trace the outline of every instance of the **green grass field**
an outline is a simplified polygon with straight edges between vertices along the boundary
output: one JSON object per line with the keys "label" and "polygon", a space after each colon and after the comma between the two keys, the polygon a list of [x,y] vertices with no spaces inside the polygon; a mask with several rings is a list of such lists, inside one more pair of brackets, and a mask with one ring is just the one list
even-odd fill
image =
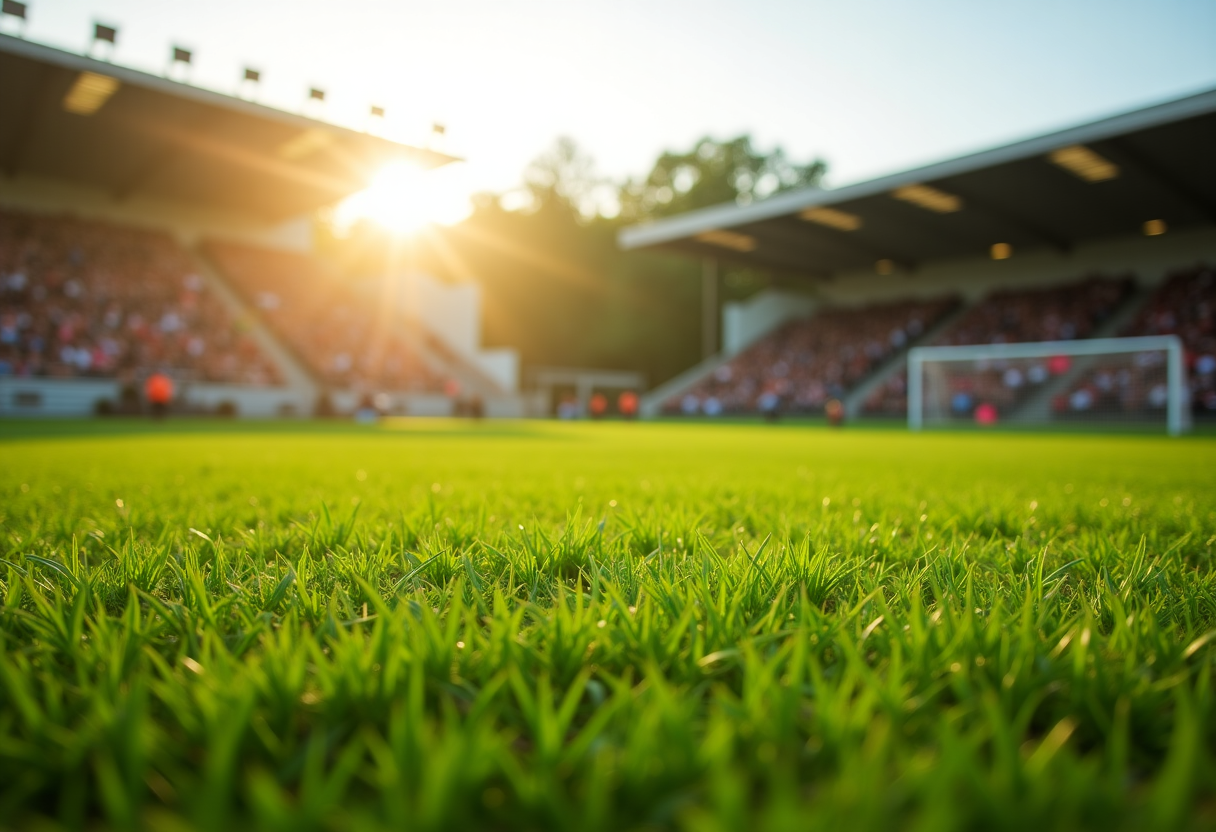
{"label": "green grass field", "polygon": [[859,432],[797,426],[406,422],[378,426],[0,422],[0,827],[198,830],[673,829],[1198,829],[1216,826],[1216,574],[1216,442],[1211,439]]}

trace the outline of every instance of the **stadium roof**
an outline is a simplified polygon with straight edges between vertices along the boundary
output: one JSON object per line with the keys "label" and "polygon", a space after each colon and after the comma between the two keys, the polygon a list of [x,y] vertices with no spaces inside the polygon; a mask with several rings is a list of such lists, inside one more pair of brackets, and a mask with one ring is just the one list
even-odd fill
{"label": "stadium roof", "polygon": [[455,161],[451,156],[405,145],[164,78],[0,34],[0,174],[11,178],[25,174],[71,181],[104,190],[120,200],[139,195],[258,215],[270,219],[290,217],[333,202],[367,186],[370,176],[392,159],[407,159],[427,169]]}
{"label": "stadium roof", "polygon": [[990,150],[837,189],[799,188],[750,205],[720,205],[621,230],[619,243],[625,249],[660,248],[814,277],[861,269],[915,268],[920,263],[948,258],[989,255],[1001,243],[1016,251],[1051,248],[1063,252],[1088,240],[1162,230],[1144,223],[1159,219],[1169,229],[1216,224],[1216,90],[1209,91]]}

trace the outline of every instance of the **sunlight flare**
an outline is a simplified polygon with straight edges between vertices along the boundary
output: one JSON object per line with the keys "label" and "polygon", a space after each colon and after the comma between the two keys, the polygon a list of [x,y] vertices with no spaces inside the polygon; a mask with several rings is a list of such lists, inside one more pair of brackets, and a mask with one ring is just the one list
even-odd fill
{"label": "sunlight flare", "polygon": [[435,170],[423,170],[407,162],[392,162],[378,172],[367,189],[352,195],[339,204],[334,216],[336,227],[341,231],[348,230],[359,221],[369,220],[397,234],[410,234],[431,225],[452,225],[466,218],[471,212],[465,165],[457,163]]}

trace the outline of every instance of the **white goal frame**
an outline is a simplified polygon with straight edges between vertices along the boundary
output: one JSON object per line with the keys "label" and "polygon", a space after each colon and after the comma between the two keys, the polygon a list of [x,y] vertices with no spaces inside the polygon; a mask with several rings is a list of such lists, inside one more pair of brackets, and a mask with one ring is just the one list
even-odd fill
{"label": "white goal frame", "polygon": [[1074,357],[1125,354],[1146,351],[1165,351],[1167,358],[1167,387],[1166,422],[1169,435],[1178,435],[1190,429],[1190,396],[1186,381],[1183,344],[1177,335],[1163,335],[1020,343],[916,347],[909,351],[907,360],[908,374],[907,397],[909,430],[918,431],[924,427],[924,366],[926,362],[973,361],[1030,358],[1048,358],[1059,355]]}

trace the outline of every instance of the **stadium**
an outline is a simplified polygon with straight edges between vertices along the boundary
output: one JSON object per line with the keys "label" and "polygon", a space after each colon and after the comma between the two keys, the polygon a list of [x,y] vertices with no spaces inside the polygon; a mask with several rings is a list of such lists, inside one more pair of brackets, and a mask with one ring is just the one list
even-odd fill
{"label": "stadium", "polygon": [[[316,215],[365,190],[387,166],[438,171],[457,157],[6,33],[0,35],[0,771],[0,829],[1028,829],[1206,829],[1216,824],[1216,444],[1216,88],[839,188],[802,187],[619,227],[619,249],[699,266],[700,362],[667,379],[638,368],[543,365],[483,336],[496,302],[476,281],[451,281],[402,256],[374,276],[340,270],[317,236]],[[724,300],[731,269],[775,276],[747,297]]]}

